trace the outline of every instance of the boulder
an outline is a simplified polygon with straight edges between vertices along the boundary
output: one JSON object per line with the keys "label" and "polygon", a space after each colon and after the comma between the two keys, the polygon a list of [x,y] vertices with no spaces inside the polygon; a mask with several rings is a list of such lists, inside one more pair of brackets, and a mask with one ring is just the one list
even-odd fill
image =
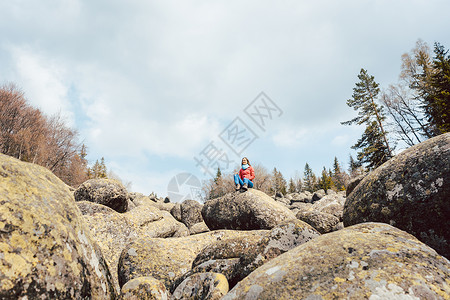
{"label": "boulder", "polygon": [[100,249],[91,236],[89,229],[85,224],[69,188],[47,169],[40,166],[20,161],[0,153],[0,299],[91,299],[114,299],[116,295],[111,276]]}
{"label": "boulder", "polygon": [[259,236],[263,235],[268,231],[234,231],[222,230],[220,231],[215,231],[177,238],[168,238],[164,239],[158,238],[139,238],[128,244],[123,250],[119,260],[119,268],[118,270],[119,282],[121,286],[130,280],[134,278],[145,276],[151,276],[163,282],[169,290],[176,278],[191,270],[193,261],[202,249],[216,241],[235,238],[241,236],[252,238],[252,236]]}
{"label": "boulder", "polygon": [[104,205],[109,207],[120,213],[126,212],[128,207],[128,194],[124,186],[119,182],[115,180],[105,179],[90,179],[80,185],[76,190],[74,194],[76,201],[87,201],[96,203]]}
{"label": "boulder", "polygon": [[344,209],[343,221],[345,226],[371,221],[388,223],[412,234],[442,255],[450,259],[450,186],[449,182],[450,176],[450,132],[433,138],[407,149],[379,167],[366,176],[347,198]]}
{"label": "boulder", "polygon": [[202,222],[203,222],[203,219],[201,213],[202,209],[202,205],[196,201],[194,200],[184,200],[180,205],[180,210],[181,222],[183,223],[189,228],[195,224]]}
{"label": "boulder", "polygon": [[305,191],[305,192],[293,194],[292,196],[291,203],[292,204],[299,202],[307,203],[311,203],[312,201],[312,196],[314,196],[310,193]]}
{"label": "boulder", "polygon": [[[100,246],[111,271],[116,289],[120,291],[117,274],[118,263],[121,252],[127,244],[139,238],[162,238],[182,235],[186,236],[189,235],[188,229],[182,223],[178,222],[166,211],[161,211],[155,207],[146,205],[142,205],[129,212],[121,214],[111,209],[105,214],[100,212],[92,215],[84,215],[85,221],[89,227],[94,238]],[[90,204],[94,208],[87,211],[100,210],[96,207],[103,205],[87,202],[86,206]]]}
{"label": "boulder", "polygon": [[312,197],[312,203],[313,203],[323,198],[326,194],[325,190],[321,189],[315,192],[314,193]]}
{"label": "boulder", "polygon": [[230,258],[226,259],[219,259],[209,260],[198,265],[194,267],[189,271],[176,279],[172,284],[171,289],[172,293],[180,284],[182,282],[187,278],[197,273],[204,273],[208,272],[219,273],[224,275],[228,281],[236,277],[235,272],[236,267],[239,263],[240,258]]}
{"label": "boulder", "polygon": [[312,210],[312,205],[314,204],[308,203],[298,202],[294,202],[290,207],[291,210],[298,209],[300,211],[307,211]]}
{"label": "boulder", "polygon": [[171,210],[170,211],[170,212],[175,219],[180,222],[181,222],[181,203],[175,203],[175,204]]}
{"label": "boulder", "polygon": [[76,203],[77,207],[79,208],[82,214],[83,215],[92,216],[96,214],[117,214],[117,212],[111,208],[103,205],[87,201],[79,201],[77,202]]}
{"label": "boulder", "polygon": [[368,299],[446,299],[450,293],[448,282],[448,275],[450,271],[450,262],[432,249],[419,241],[411,235],[387,224],[377,223],[365,223],[346,228],[339,231],[320,236],[289,251],[271,260],[257,269],[237,284],[223,299]]}
{"label": "boulder", "polygon": [[263,235],[243,235],[232,238],[222,239],[214,242],[209,245],[200,251],[192,263],[192,267],[196,267],[198,265],[207,261],[222,259],[239,258],[245,253],[249,252],[254,252],[256,247],[263,237]]}
{"label": "boulder", "polygon": [[348,197],[350,194],[363,179],[364,179],[365,175],[360,175],[356,177],[351,179],[346,188],[346,196]]}
{"label": "boulder", "polygon": [[[206,247],[198,254],[193,263],[193,272],[198,265],[205,264],[209,266],[219,261],[225,266],[226,270],[220,270],[215,266],[214,272],[219,272],[224,274],[227,278],[231,287],[258,267],[271,259],[320,235],[320,233],[309,225],[299,220],[294,220],[279,225],[274,228],[267,234],[263,236],[256,236],[253,238],[237,238],[217,241]],[[237,264],[229,259],[240,258]],[[233,268],[230,268],[229,264],[233,264]]]}
{"label": "boulder", "polygon": [[276,257],[321,235],[319,232],[305,222],[298,220],[294,220],[279,225],[272,229],[269,234],[259,241],[256,247],[252,247],[251,251],[242,252],[239,262],[235,267],[233,277],[229,279],[230,285],[232,287],[256,269],[267,262]]}
{"label": "boulder", "polygon": [[312,206],[312,210],[314,210],[334,215],[336,217],[342,222],[344,206],[346,198],[343,196],[339,194],[335,193],[335,194],[326,195],[318,201],[313,204]]}
{"label": "boulder", "polygon": [[158,280],[154,278],[150,277],[140,277],[129,281],[122,287],[121,292],[119,299],[122,300],[139,300],[143,299],[154,300],[165,300],[170,299],[170,295],[163,284]]}
{"label": "boulder", "polygon": [[264,229],[271,229],[282,222],[295,219],[295,215],[287,208],[283,205],[279,203],[263,192],[254,189],[250,189],[243,193],[238,191],[230,193],[218,198],[207,201],[204,205],[202,211],[202,215],[205,222],[211,230],[222,229],[251,230]]}
{"label": "boulder", "polygon": [[301,211],[296,214],[297,218],[309,224],[310,225],[322,234],[324,234],[332,231],[339,222],[339,219],[333,215],[326,213],[314,210],[310,211]]}
{"label": "boulder", "polygon": [[172,296],[172,299],[194,299],[217,300],[221,299],[224,295],[228,292],[229,288],[227,280],[223,274],[217,273],[213,273],[209,272],[207,273],[197,273],[192,275],[184,280],[175,290]]}

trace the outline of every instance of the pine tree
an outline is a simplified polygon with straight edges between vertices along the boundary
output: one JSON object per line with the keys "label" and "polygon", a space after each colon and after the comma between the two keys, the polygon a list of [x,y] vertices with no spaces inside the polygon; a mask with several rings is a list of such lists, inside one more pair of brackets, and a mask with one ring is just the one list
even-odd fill
{"label": "pine tree", "polygon": [[316,189],[316,182],[317,180],[315,175],[310,167],[308,163],[306,163],[305,166],[303,184],[304,182],[304,190],[311,192],[314,192]]}
{"label": "pine tree", "polygon": [[378,167],[385,162],[391,158],[389,150],[386,146],[383,141],[383,134],[377,125],[376,121],[373,121],[366,129],[362,136],[352,148],[353,149],[362,149],[357,153],[357,157],[360,162],[367,164],[367,169],[372,170]]}
{"label": "pine tree", "polygon": [[331,176],[334,184],[335,188],[339,191],[345,190],[345,175],[343,170],[341,170],[341,167],[338,161],[337,157],[335,157],[334,160],[333,167],[333,171]]}
{"label": "pine tree", "polygon": [[380,165],[393,156],[387,138],[387,134],[383,127],[383,122],[385,118],[382,107],[377,104],[376,100],[380,90],[379,84],[375,82],[374,77],[368,74],[366,70],[362,69],[358,77],[360,81],[356,83],[356,86],[353,90],[352,99],[347,100],[347,105],[358,112],[358,116],[351,120],[341,123],[347,125],[355,124],[359,125],[366,124],[366,129],[361,138],[352,148],[362,150],[357,154],[361,161],[369,164],[369,169]]}
{"label": "pine tree", "polygon": [[91,168],[88,168],[88,177],[92,179],[104,178],[108,178],[107,173],[107,169],[104,157],[102,157],[100,162],[97,160]]}
{"label": "pine tree", "polygon": [[225,193],[224,188],[224,184],[222,176],[222,173],[219,166],[217,169],[216,175],[213,179],[213,181],[211,185],[211,188],[209,192],[209,199],[212,199],[223,196]]}
{"label": "pine tree", "polygon": [[429,122],[435,130],[437,135],[443,133],[450,132],[450,56],[443,46],[438,43],[435,43],[434,51],[435,55],[433,62],[433,67],[434,71],[431,76],[431,83],[430,81],[431,88],[429,92],[424,95],[424,102],[425,113]]}

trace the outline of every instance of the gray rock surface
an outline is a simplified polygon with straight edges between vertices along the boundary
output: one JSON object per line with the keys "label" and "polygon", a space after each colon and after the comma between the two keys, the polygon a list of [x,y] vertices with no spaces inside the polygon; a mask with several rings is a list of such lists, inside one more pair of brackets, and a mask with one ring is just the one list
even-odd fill
{"label": "gray rock surface", "polygon": [[119,182],[115,180],[105,179],[90,179],[80,185],[75,191],[74,196],[76,201],[87,201],[96,203],[104,205],[109,207],[120,213],[126,212],[128,207],[128,193],[123,185]]}
{"label": "gray rock surface", "polygon": [[356,187],[364,178],[367,175],[360,175],[356,177],[351,179],[349,183],[346,188],[346,196],[348,197],[350,194]]}
{"label": "gray rock surface", "polygon": [[279,203],[263,192],[254,189],[250,189],[245,192],[233,192],[212,200],[208,200],[204,205],[202,211],[202,215],[205,222],[211,230],[222,229],[251,230],[260,229],[271,229],[282,222],[295,219],[295,215],[285,206]]}
{"label": "gray rock surface", "polygon": [[320,236],[285,253],[271,260],[257,269],[237,284],[223,299],[387,299],[448,299],[450,288],[448,281],[450,269],[450,262],[406,232],[383,223],[365,223],[346,228],[339,231]]}
{"label": "gray rock surface", "polygon": [[207,272],[209,273],[197,273],[192,275],[184,280],[175,290],[172,295],[172,299],[194,299],[217,300],[221,299],[228,291],[229,289],[227,280],[223,274],[217,273]]}
{"label": "gray rock surface", "polygon": [[139,300],[143,299],[154,300],[165,300],[170,299],[170,293],[166,289],[164,285],[158,280],[152,277],[139,277],[128,282],[122,287],[121,292],[119,299],[122,300]]}
{"label": "gray rock surface", "polygon": [[140,238],[128,244],[123,250],[119,260],[118,270],[119,282],[121,286],[130,280],[138,277],[151,276],[163,282],[167,289],[170,289],[175,280],[192,269],[192,264],[197,255],[207,246],[219,240],[231,239],[244,236],[249,239],[253,236],[262,236],[268,232],[264,230],[260,231],[242,231],[220,230],[177,238]]}
{"label": "gray rock surface", "polygon": [[67,186],[47,169],[40,166],[20,161],[0,153],[0,299],[86,299],[90,298],[103,299],[113,299],[116,295],[109,270],[98,245],[92,237],[74,200],[73,194]]}
{"label": "gray rock surface", "polygon": [[[170,213],[160,210],[153,206],[146,205],[142,205],[128,212],[121,214],[104,206],[107,210],[101,210],[102,205],[88,202],[83,204],[84,210],[88,212],[97,211],[97,213],[84,215],[84,219],[90,230],[94,239],[98,242],[111,271],[116,289],[120,291],[117,275],[117,270],[120,254],[127,244],[139,238],[163,238],[177,236],[185,236],[189,235],[189,231],[185,225],[175,220]],[[91,209],[86,208],[90,205]]]}
{"label": "gray rock surface", "polygon": [[322,234],[328,233],[332,231],[339,222],[339,219],[333,215],[326,213],[314,210],[310,211],[301,211],[296,214],[297,218],[309,224],[310,225]]}
{"label": "gray rock surface", "polygon": [[181,222],[183,223],[189,228],[195,224],[202,222],[203,222],[203,219],[201,213],[203,205],[194,200],[184,200],[180,205],[180,210]]}
{"label": "gray rock surface", "polygon": [[345,226],[371,221],[387,223],[410,233],[433,248],[439,253],[450,259],[450,132],[428,140],[412,147],[399,154],[366,176],[348,197],[345,204],[343,220]]}

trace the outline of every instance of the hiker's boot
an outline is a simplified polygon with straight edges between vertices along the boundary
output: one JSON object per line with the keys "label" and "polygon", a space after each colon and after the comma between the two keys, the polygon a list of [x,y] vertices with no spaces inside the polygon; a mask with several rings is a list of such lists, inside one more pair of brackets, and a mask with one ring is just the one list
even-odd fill
{"label": "hiker's boot", "polygon": [[236,184],[236,191],[240,190],[240,185],[238,184]]}
{"label": "hiker's boot", "polygon": [[247,191],[248,189],[248,185],[245,183],[242,188],[243,188],[244,191]]}

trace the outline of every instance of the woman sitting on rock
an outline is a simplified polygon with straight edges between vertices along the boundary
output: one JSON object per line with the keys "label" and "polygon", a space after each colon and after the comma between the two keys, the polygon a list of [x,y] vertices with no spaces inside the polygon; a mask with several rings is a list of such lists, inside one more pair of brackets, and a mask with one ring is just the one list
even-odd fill
{"label": "woman sitting on rock", "polygon": [[240,190],[241,189],[246,190],[253,187],[253,183],[252,181],[255,177],[254,170],[249,161],[246,157],[244,157],[241,163],[242,167],[239,171],[239,173],[234,174],[234,178],[236,186],[236,190]]}

